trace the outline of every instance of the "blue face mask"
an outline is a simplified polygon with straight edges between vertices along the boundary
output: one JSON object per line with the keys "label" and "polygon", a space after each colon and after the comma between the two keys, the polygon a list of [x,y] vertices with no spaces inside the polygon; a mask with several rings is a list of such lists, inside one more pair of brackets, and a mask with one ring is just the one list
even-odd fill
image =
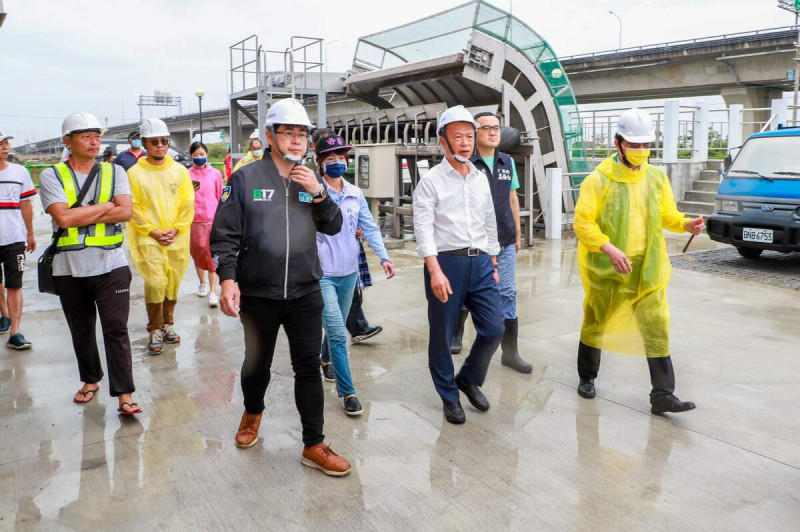
{"label": "blue face mask", "polygon": [[333,178],[339,178],[343,176],[347,169],[347,164],[343,162],[332,162],[323,164],[323,173]]}
{"label": "blue face mask", "polygon": [[263,153],[263,150],[253,150],[252,153],[253,157],[258,158],[262,157]]}
{"label": "blue face mask", "polygon": [[197,166],[203,166],[207,163],[207,158],[205,157],[197,157],[192,159],[192,162]]}
{"label": "blue face mask", "polygon": [[141,148],[142,146],[142,140],[140,139],[136,139],[132,140],[131,144],[133,148]]}

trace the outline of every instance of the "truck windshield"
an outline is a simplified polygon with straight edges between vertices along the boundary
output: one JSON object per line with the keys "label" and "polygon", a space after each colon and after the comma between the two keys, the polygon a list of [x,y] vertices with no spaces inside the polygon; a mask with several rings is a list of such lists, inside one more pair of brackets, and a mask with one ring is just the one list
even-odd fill
{"label": "truck windshield", "polygon": [[800,149],[800,136],[771,136],[749,139],[742,148],[732,165],[726,178],[752,178],[753,176],[764,177],[771,179],[800,179],[800,158],[797,154]]}

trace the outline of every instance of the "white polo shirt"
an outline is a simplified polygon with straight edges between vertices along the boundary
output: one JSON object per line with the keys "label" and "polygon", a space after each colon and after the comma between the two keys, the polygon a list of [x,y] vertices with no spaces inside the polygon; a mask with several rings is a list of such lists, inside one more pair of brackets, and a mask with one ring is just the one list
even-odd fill
{"label": "white polo shirt", "polygon": [[26,168],[18,164],[8,163],[7,169],[0,171],[0,247],[26,241],[27,232],[20,208],[21,201],[29,201],[36,193],[31,177]]}

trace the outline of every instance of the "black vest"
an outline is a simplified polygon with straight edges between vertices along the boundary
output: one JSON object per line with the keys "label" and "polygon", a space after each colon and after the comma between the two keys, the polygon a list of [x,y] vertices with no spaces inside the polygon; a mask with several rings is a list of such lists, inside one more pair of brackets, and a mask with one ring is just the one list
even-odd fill
{"label": "black vest", "polygon": [[471,160],[477,169],[485,173],[489,180],[495,211],[499,244],[504,247],[514,244],[516,240],[516,226],[510,204],[510,194],[513,175],[513,160],[508,154],[496,151],[492,173],[480,155],[477,151]]}

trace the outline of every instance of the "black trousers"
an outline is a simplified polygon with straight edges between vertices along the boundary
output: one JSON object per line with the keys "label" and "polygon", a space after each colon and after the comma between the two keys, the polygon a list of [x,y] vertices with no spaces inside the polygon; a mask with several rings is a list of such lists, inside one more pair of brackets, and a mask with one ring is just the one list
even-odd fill
{"label": "black trousers", "polygon": [[241,382],[246,412],[253,414],[261,413],[265,409],[264,398],[270,379],[270,372],[278,331],[282,324],[288,338],[291,361],[295,376],[294,392],[296,405],[300,415],[303,432],[303,442],[307,447],[323,442],[324,400],[319,358],[322,335],[322,322],[323,300],[320,290],[300,298],[289,300],[277,300],[242,296],[240,304],[240,318],[244,328],[245,346],[245,358],[241,372]]}
{"label": "black trousers", "polygon": [[369,328],[369,324],[362,310],[363,295],[363,291],[356,282],[355,290],[350,309],[346,322],[346,327],[351,337],[366,332]]}
{"label": "black trousers", "polygon": [[73,345],[76,354],[81,382],[96,383],[101,381],[104,375],[96,341],[96,321],[99,313],[109,374],[110,394],[114,397],[135,391],[128,327],[130,300],[131,270],[126,266],[101,275],[89,277],[55,276],[54,283],[71,333]]}
{"label": "black trousers", "polygon": [[[657,357],[647,358],[648,365],[650,373],[652,389],[651,393],[651,397],[672,394],[675,389],[675,377],[671,357]],[[601,350],[587,345],[582,342],[579,342],[578,357],[577,363],[579,376],[586,379],[596,379],[599,371],[601,356]]]}

